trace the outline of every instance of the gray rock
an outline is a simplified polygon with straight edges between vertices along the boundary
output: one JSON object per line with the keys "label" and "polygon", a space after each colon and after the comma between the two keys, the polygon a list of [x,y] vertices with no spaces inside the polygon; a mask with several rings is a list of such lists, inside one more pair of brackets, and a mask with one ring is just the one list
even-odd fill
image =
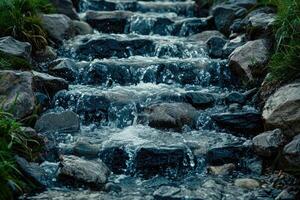
{"label": "gray rock", "polygon": [[68,17],[62,14],[43,14],[42,16],[41,14],[42,24],[43,28],[47,31],[50,37],[54,40],[58,42],[62,42],[64,39],[68,39],[73,36],[74,36],[74,32],[72,24],[72,20]]}
{"label": "gray rock", "polygon": [[15,156],[15,159],[18,166],[24,175],[37,186],[40,188],[43,188],[47,186],[47,178],[45,174],[46,174],[43,168],[41,167],[36,163],[30,163],[25,159],[21,157],[17,156]]}
{"label": "gray rock", "polygon": [[33,75],[29,72],[22,72],[16,71],[4,70],[0,72],[0,101],[3,102],[2,107],[7,111],[12,109],[12,113],[17,119],[21,119],[29,115],[34,111],[35,107],[35,98],[33,88]]}
{"label": "gray rock", "polygon": [[31,52],[32,48],[30,43],[26,42],[22,42],[17,40],[10,36],[6,36],[8,37],[4,37],[0,38],[0,52],[8,55],[13,56],[19,57],[25,59],[30,62],[31,60]]}
{"label": "gray rock", "polygon": [[207,41],[207,45],[209,49],[209,55],[214,58],[222,58],[223,56],[223,48],[226,43],[226,40],[221,37],[212,37]]}
{"label": "gray rock", "polygon": [[265,121],[266,126],[271,129],[274,128],[280,128],[283,130],[284,134],[292,137],[293,136],[300,132],[300,108],[299,110],[300,102],[300,83],[296,83],[290,84],[284,86],[280,88],[272,95],[268,99],[263,109],[263,117]]}
{"label": "gray rock", "polygon": [[87,23],[82,21],[74,20],[72,22],[74,30],[76,35],[81,35],[92,34],[93,32],[93,30],[91,26]]}
{"label": "gray rock", "polygon": [[235,14],[236,10],[231,6],[225,5],[219,5],[215,7],[214,7],[212,11],[212,15],[214,16],[215,23],[217,30],[225,34],[229,34],[231,23],[232,25],[234,18],[235,20]]}
{"label": "gray rock", "polygon": [[87,158],[95,158],[99,157],[99,153],[100,153],[101,146],[100,146],[93,144],[88,143],[83,141],[79,142],[77,142],[73,148],[73,153],[78,156],[83,156]]}
{"label": "gray rock", "polygon": [[47,113],[41,116],[37,121],[35,125],[35,130],[40,133],[57,132],[74,132],[79,131],[80,127],[80,123],[79,118],[74,112],[70,111],[64,111],[66,112],[58,113]]}
{"label": "gray rock", "polygon": [[289,162],[291,164],[298,167],[300,166],[300,135],[296,135],[293,140],[284,147],[283,153],[285,157]]}
{"label": "gray rock", "polygon": [[192,127],[195,126],[196,119],[197,115],[197,110],[189,104],[183,103],[161,103],[163,104],[159,104],[153,105],[147,108],[145,112],[148,114],[147,119],[148,117],[149,126],[162,129],[167,128],[178,130],[181,130],[184,125],[187,125]]}
{"label": "gray rock", "polygon": [[279,149],[284,145],[285,141],[284,135],[280,129],[275,129],[275,130],[262,133],[258,135],[252,139],[255,151],[256,151],[256,153],[262,156],[266,156],[269,157],[278,153]]}
{"label": "gray rock", "polygon": [[237,48],[245,44],[246,40],[245,35],[242,35],[238,36],[233,39],[232,39],[229,41],[224,45],[222,51],[223,49],[223,57],[227,57]]}
{"label": "gray rock", "polygon": [[250,41],[245,44],[244,45],[237,48],[230,54],[229,59],[229,64],[231,71],[241,79],[252,81],[258,79],[263,79],[263,78],[266,73],[264,65],[268,62],[270,55],[270,47],[267,40],[261,39],[258,40]]}
{"label": "gray rock", "polygon": [[75,156],[64,156],[62,161],[60,163],[60,167],[58,173],[58,178],[63,181],[65,182],[76,186],[77,185],[83,184],[90,187],[94,189],[104,189],[104,186],[107,181],[108,177],[110,174],[110,172],[106,165],[100,160],[98,159],[99,160],[88,161]]}
{"label": "gray rock", "polygon": [[78,67],[75,62],[71,59],[65,58],[61,58],[52,62],[49,67],[49,74],[59,77],[71,82],[75,81],[77,79],[78,75],[79,72]]}
{"label": "gray rock", "polygon": [[261,36],[266,36],[270,35],[271,32],[272,34],[272,29],[274,25],[276,18],[276,14],[270,13],[258,13],[254,15],[250,17],[249,17],[247,30],[248,28],[248,34],[249,38],[258,38]]}
{"label": "gray rock", "polygon": [[57,54],[54,48],[50,47],[51,46],[46,46],[45,49],[40,50],[35,52],[34,56],[35,60],[37,60],[39,62],[45,62],[53,60],[57,58]]}
{"label": "gray rock", "polygon": [[215,103],[216,100],[214,95],[209,93],[197,92],[186,92],[188,93],[184,94],[183,95],[187,102],[193,106],[194,107],[198,109],[204,109],[211,106]]}
{"label": "gray rock", "polygon": [[232,173],[235,168],[235,165],[232,163],[227,163],[229,164],[225,164],[220,166],[210,166],[207,168],[208,172],[209,173],[215,175],[227,175]]}
{"label": "gray rock", "polygon": [[57,14],[58,13],[63,14],[69,17],[69,18],[79,20],[79,17],[75,9],[71,0],[50,0],[51,3],[55,6]]}
{"label": "gray rock", "polygon": [[66,89],[68,89],[68,82],[65,80],[61,78],[52,76],[48,74],[32,71],[33,76],[34,86],[35,91],[43,92],[51,97],[55,95],[58,91]]}
{"label": "gray rock", "polygon": [[246,102],[246,98],[245,97],[242,93],[236,92],[232,92],[228,94],[225,98],[225,102],[228,104],[235,103],[244,104]]}
{"label": "gray rock", "polygon": [[213,37],[216,37],[224,39],[226,38],[222,33],[216,30],[207,30],[209,31],[204,31],[200,33],[195,34],[188,37],[188,40],[196,41],[200,41],[206,43]]}
{"label": "gray rock", "polygon": [[247,189],[252,190],[256,188],[260,187],[260,183],[257,180],[248,178],[239,178],[241,179],[236,179],[234,182],[234,184],[235,186]]}
{"label": "gray rock", "polygon": [[276,200],[295,200],[297,197],[297,193],[298,193],[297,189],[294,188],[294,189],[291,187],[288,188],[283,190],[275,199]]}

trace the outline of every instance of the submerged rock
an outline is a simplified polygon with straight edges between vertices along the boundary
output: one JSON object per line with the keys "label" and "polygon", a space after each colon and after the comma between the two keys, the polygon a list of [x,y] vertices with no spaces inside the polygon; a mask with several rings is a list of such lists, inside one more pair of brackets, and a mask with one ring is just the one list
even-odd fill
{"label": "submerged rock", "polygon": [[268,99],[263,109],[263,117],[265,121],[266,126],[271,129],[274,128],[281,128],[285,135],[292,137],[300,132],[300,108],[299,110],[300,102],[300,83],[295,83],[293,84],[289,84],[280,88],[272,95]]}
{"label": "submerged rock", "polygon": [[35,130],[40,133],[46,133],[53,132],[51,133],[58,132],[74,132],[79,131],[80,125],[79,118],[74,112],[70,111],[64,111],[66,112],[58,113],[47,113],[41,116],[37,121],[35,125]]}
{"label": "submerged rock", "polygon": [[60,163],[60,167],[58,173],[58,178],[63,181],[74,186],[80,186],[82,183],[85,187],[86,186],[90,187],[94,189],[104,189],[104,186],[107,181],[108,177],[110,174],[110,172],[106,165],[100,160],[98,159],[99,160],[88,161],[75,156],[65,156],[61,159],[63,159]]}

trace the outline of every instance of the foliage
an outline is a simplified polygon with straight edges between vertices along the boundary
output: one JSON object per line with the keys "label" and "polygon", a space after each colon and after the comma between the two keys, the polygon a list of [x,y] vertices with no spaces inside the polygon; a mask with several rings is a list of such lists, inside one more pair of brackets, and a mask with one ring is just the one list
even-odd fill
{"label": "foliage", "polygon": [[16,154],[31,158],[32,158],[32,153],[33,149],[30,146],[35,142],[31,139],[23,132],[21,128],[21,124],[16,121],[11,114],[7,113],[0,109],[0,192],[0,199],[13,199],[11,189],[13,187],[21,192],[22,188],[25,186],[25,182],[21,180],[22,175],[20,171],[16,168],[14,159],[14,155]]}
{"label": "foliage", "polygon": [[3,70],[8,69],[12,70],[29,69],[27,70],[31,69],[31,65],[29,64],[27,60],[17,57],[5,54],[0,52],[0,70]]}
{"label": "foliage", "polygon": [[53,7],[48,2],[48,0],[0,0],[0,36],[10,35],[22,41],[26,41],[31,43],[34,50],[43,49],[47,44],[47,37],[46,32],[42,28],[41,24],[41,20],[38,14],[42,12],[48,13],[53,11]]}
{"label": "foliage", "polygon": [[290,81],[300,77],[300,65],[299,67],[300,59],[300,2],[297,0],[263,0],[262,2],[266,4],[270,4],[276,6],[278,11],[276,20],[274,28],[275,32],[276,45],[275,52],[273,55],[269,64],[269,70],[271,74],[271,78],[277,80],[286,81]]}

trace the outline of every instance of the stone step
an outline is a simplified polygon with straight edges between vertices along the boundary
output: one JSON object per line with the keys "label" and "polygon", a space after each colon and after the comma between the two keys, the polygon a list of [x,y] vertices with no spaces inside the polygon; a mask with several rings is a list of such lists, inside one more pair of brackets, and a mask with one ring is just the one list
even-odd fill
{"label": "stone step", "polygon": [[188,36],[194,34],[213,28],[212,18],[179,18],[175,15],[169,13],[165,14],[155,13],[134,13],[130,11],[87,11],[84,15],[84,20],[90,24],[94,28],[100,32],[105,33],[134,33],[144,35],[151,35],[155,34],[162,35]]}
{"label": "stone step", "polygon": [[89,10],[103,11],[126,10],[136,12],[140,12],[145,13],[145,12],[168,13],[174,13],[179,16],[187,16],[191,17],[194,16],[194,12],[195,4],[193,1],[157,1],[143,1],[127,0],[123,1],[109,0],[83,0],[85,1],[81,1],[80,11],[83,12]]}
{"label": "stone step", "polygon": [[126,58],[137,55],[140,56],[165,58],[167,57],[188,58],[207,57],[207,49],[206,45],[200,42],[193,41],[189,41],[184,38],[165,36],[150,36],[117,34],[102,34],[97,33],[89,35],[79,36],[65,42],[60,51],[61,55],[81,60],[92,60],[96,58],[109,58],[113,57],[122,58]]}

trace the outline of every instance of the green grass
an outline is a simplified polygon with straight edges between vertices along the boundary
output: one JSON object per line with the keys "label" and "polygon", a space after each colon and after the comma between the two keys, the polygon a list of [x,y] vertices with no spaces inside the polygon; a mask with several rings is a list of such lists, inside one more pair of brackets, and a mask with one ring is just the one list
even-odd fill
{"label": "green grass", "polygon": [[27,187],[28,182],[23,180],[21,172],[17,168],[15,164],[14,157],[17,154],[25,157],[28,159],[33,159],[33,143],[37,144],[35,140],[33,140],[23,132],[21,128],[21,124],[14,119],[12,115],[0,109],[0,192],[0,199],[13,199],[13,195],[10,186],[12,186],[21,193],[23,188]]}
{"label": "green grass", "polygon": [[291,81],[295,79],[300,78],[300,40],[300,0],[262,0],[261,3],[273,5],[277,7],[277,17],[274,28],[276,44],[274,53],[268,65],[269,72],[271,73],[271,79],[286,82]]}
{"label": "green grass", "polygon": [[0,0],[0,36],[10,35],[14,37],[19,40],[24,41],[30,42],[32,44],[33,50],[37,50],[42,49],[47,45],[47,36],[46,32],[42,29],[40,17],[37,15],[40,13],[46,13],[53,12],[53,8],[51,4],[49,4],[48,0]]}

